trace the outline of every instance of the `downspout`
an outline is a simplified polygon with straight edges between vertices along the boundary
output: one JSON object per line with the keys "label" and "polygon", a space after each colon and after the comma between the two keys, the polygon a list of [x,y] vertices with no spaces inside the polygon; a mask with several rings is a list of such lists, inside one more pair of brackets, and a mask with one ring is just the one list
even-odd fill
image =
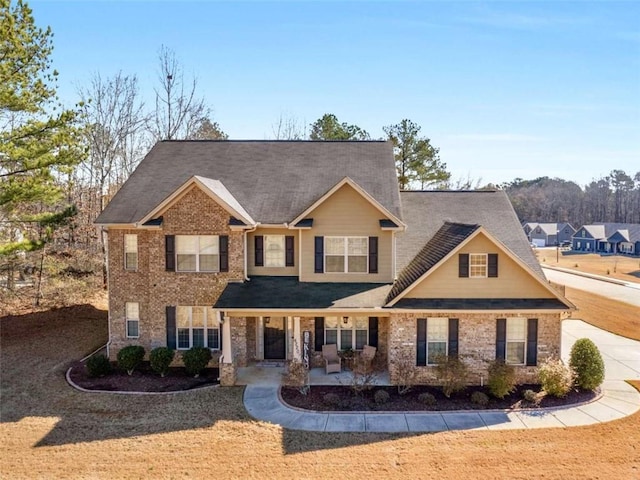
{"label": "downspout", "polygon": [[396,263],[396,232],[394,229],[392,232],[392,263],[393,281],[397,280]]}
{"label": "downspout", "polygon": [[256,231],[260,223],[256,223],[256,224],[253,228],[244,231],[244,243],[243,247],[244,249],[243,253],[244,261],[244,281],[251,281],[248,277],[248,255],[247,242],[248,234]]}

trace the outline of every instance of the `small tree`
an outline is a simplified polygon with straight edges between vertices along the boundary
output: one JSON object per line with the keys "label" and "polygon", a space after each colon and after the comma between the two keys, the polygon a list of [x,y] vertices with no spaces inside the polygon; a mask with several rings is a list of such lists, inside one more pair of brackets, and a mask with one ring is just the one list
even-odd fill
{"label": "small tree", "polygon": [[604,380],[605,369],[602,357],[596,345],[589,338],[583,338],[576,341],[571,350],[570,357],[570,366],[576,371],[576,385],[583,389],[592,390],[598,387]]}
{"label": "small tree", "polygon": [[417,374],[415,360],[407,351],[403,351],[394,358],[393,366],[396,385],[397,383],[398,394],[403,395],[409,392],[416,383],[417,379]]}
{"label": "small tree", "polygon": [[350,372],[349,382],[348,384],[355,396],[359,396],[364,391],[371,390],[375,384],[377,377],[377,373],[374,368],[371,361],[368,361],[360,356],[355,356],[353,359],[353,367]]}
{"label": "small tree", "polygon": [[489,363],[488,374],[488,387],[491,394],[495,397],[501,399],[515,390],[516,382],[515,368],[511,365],[506,364],[503,359],[497,359]]}
{"label": "small tree", "polygon": [[197,378],[212,358],[211,351],[205,347],[194,347],[183,353],[183,360],[187,373]]}
{"label": "small tree", "polygon": [[157,347],[150,352],[150,365],[153,371],[160,374],[164,378],[168,372],[170,365],[174,358],[175,354],[174,350],[166,347]]}
{"label": "small tree", "polygon": [[571,367],[567,366],[559,359],[550,357],[539,367],[539,376],[543,390],[548,394],[560,398],[566,396],[573,386],[575,378],[575,373]]}
{"label": "small tree", "polygon": [[137,345],[129,345],[120,350],[117,355],[117,359],[118,367],[127,371],[128,375],[132,375],[133,372],[139,365],[143,361],[145,353],[145,349],[141,346]]}
{"label": "small tree", "polygon": [[468,374],[468,367],[459,356],[451,356],[439,355],[436,360],[437,364],[436,369],[436,374],[441,384],[444,395],[448,398],[454,393],[458,392],[464,389],[466,386]]}

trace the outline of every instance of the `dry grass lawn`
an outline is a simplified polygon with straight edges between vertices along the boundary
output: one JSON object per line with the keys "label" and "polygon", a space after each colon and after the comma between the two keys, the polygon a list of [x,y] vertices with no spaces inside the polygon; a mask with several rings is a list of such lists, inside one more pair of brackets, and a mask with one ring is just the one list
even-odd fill
{"label": "dry grass lawn", "polygon": [[569,251],[561,252],[557,261],[556,248],[541,248],[535,250],[536,255],[541,265],[555,266],[609,277],[621,280],[640,283],[640,258],[618,255],[602,256],[598,254],[574,254]]}
{"label": "dry grass lawn", "polygon": [[640,340],[640,313],[638,307],[628,304],[620,302],[588,292],[567,287],[565,293],[567,298],[578,307],[579,310],[571,315],[575,318],[583,320],[586,322],[608,331],[631,339]]}
{"label": "dry grass lawn", "polygon": [[0,478],[14,479],[51,478],[275,478],[425,478],[432,476],[443,479],[490,478],[572,478],[631,479],[640,477],[640,413],[615,422],[580,428],[501,431],[470,431],[429,434],[334,434],[291,431],[250,418],[242,406],[242,388],[216,388],[167,396],[88,394],[73,390],[63,379],[68,362],[83,356],[106,340],[106,311],[86,305],[76,307],[0,319],[1,347]]}

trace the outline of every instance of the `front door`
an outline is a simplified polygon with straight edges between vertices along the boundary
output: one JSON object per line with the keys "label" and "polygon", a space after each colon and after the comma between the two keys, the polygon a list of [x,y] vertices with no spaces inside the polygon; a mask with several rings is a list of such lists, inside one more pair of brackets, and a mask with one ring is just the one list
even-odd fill
{"label": "front door", "polygon": [[286,317],[263,317],[264,327],[264,359],[282,360],[286,359],[286,346],[285,342],[286,334]]}

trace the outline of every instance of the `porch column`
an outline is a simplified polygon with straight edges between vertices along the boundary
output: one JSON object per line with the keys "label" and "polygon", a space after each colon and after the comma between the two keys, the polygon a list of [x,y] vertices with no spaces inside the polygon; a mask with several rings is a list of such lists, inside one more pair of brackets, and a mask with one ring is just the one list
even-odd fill
{"label": "porch column", "polygon": [[219,360],[220,381],[220,385],[225,386],[230,386],[235,385],[237,377],[237,369],[235,364],[233,363],[231,329],[231,318],[227,316],[223,317],[222,312],[217,312],[219,324],[220,324],[220,331],[222,346],[222,354]]}
{"label": "porch column", "polygon": [[232,350],[232,344],[231,332],[230,317],[223,317],[222,330],[222,347],[223,363],[229,364],[233,363]]}
{"label": "porch column", "polygon": [[302,360],[302,349],[301,340],[300,321],[300,317],[293,317],[293,360],[300,361]]}

